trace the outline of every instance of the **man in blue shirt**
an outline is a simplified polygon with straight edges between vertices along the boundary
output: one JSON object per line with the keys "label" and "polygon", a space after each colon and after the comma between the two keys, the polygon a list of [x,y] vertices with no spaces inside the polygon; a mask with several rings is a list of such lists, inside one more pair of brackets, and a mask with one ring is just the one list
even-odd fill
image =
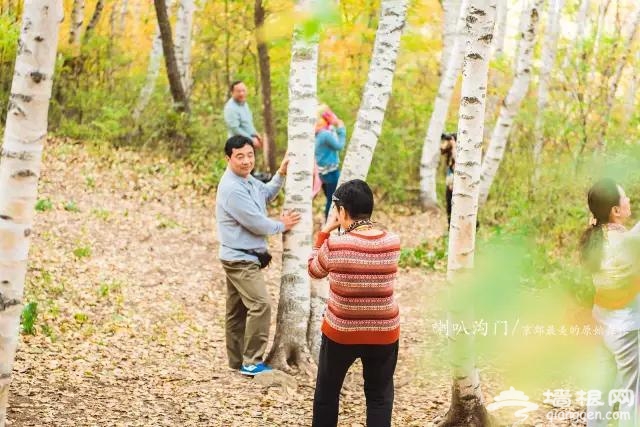
{"label": "man in blue shirt", "polygon": [[219,254],[226,276],[227,291],[226,308],[226,345],[230,367],[246,375],[254,375],[271,369],[264,362],[269,332],[271,313],[270,301],[257,253],[264,253],[268,250],[266,236],[290,230],[300,219],[300,213],[284,212],[279,221],[268,218],[267,203],[274,200],[282,187],[287,172],[288,160],[286,156],[271,181],[267,185],[250,175],[256,162],[252,140],[244,136],[237,135],[229,138],[224,147],[228,166],[219,183],[216,199],[216,219],[220,249]]}
{"label": "man in blue shirt", "polygon": [[241,81],[236,81],[231,84],[230,89],[231,97],[224,106],[224,118],[228,131],[228,137],[239,135],[249,138],[253,141],[254,148],[262,148],[262,141],[258,133],[255,128],[253,121],[252,113],[247,103],[247,89],[245,84]]}

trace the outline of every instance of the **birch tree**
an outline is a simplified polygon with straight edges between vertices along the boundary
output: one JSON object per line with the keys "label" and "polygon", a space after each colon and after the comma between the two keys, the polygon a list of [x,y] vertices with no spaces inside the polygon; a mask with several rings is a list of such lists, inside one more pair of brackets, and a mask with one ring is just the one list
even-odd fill
{"label": "birch tree", "polygon": [[103,11],[104,7],[104,0],[98,0],[95,7],[94,12],[90,21],[85,31],[83,39],[85,43],[89,40],[99,21]]}
{"label": "birch tree", "polygon": [[460,5],[462,0],[442,0],[443,18],[442,40],[443,44],[441,53],[440,66],[440,76],[444,76],[446,72],[449,59],[454,48],[453,45],[458,34],[457,27],[457,23],[460,18]]}
{"label": "birch tree", "polygon": [[614,73],[609,85],[605,108],[605,115],[598,138],[598,151],[603,152],[606,148],[606,138],[612,111],[616,95],[623,71],[633,47],[633,42],[640,26],[640,5],[638,5],[633,15],[631,16],[624,42],[624,50],[618,62]]}
{"label": "birch tree", "polygon": [[582,0],[580,4],[580,9],[579,9],[576,21],[576,42],[581,43],[585,39],[587,32],[588,19],[590,10],[590,0]]}
{"label": "birch tree", "polygon": [[[389,97],[390,97],[402,32],[405,25],[408,5],[408,0],[382,0],[378,25],[368,76],[352,136],[343,162],[339,184],[354,179],[366,179],[382,127]],[[313,282],[313,296],[311,306],[312,312],[309,324],[309,343],[312,353],[316,362],[318,357],[321,336],[320,327],[324,310],[328,296],[328,280]]]}
{"label": "birch tree", "polygon": [[84,9],[85,5],[84,0],[73,0],[70,28],[69,44],[76,47],[80,45],[82,27],[84,20]]}
{"label": "birch tree", "polygon": [[602,0],[599,6],[599,10],[597,23],[596,28],[596,32],[593,50],[593,57],[595,58],[599,50],[600,41],[604,30],[607,13],[612,0]]}
{"label": "birch tree", "polygon": [[170,24],[166,7],[165,0],[154,0],[158,24],[162,42],[163,51],[170,89],[176,111],[181,112],[189,112],[189,106],[185,91],[181,80],[174,50],[174,46]]}
{"label": "birch tree", "polygon": [[9,387],[19,336],[20,317],[23,304],[24,285],[27,268],[27,259],[37,196],[37,187],[40,174],[43,145],[47,134],[48,108],[51,95],[58,41],[59,25],[63,17],[63,5],[61,0],[25,0],[19,44],[11,90],[0,162],[0,408],[0,425],[5,426]]}
{"label": "birch tree", "polygon": [[191,77],[191,47],[192,39],[193,19],[196,6],[194,0],[180,0],[177,17],[175,45],[176,59],[181,82],[185,92],[187,99],[190,93],[192,84]]}
{"label": "birch tree", "polygon": [[[309,39],[305,38],[299,25],[294,30],[289,82],[288,141],[288,150],[290,161],[285,188],[284,210],[293,210],[301,213],[301,221],[288,232],[283,235],[283,261],[280,294],[274,343],[267,361],[274,367],[289,372],[294,366],[305,367],[309,362],[309,355],[307,343],[307,332],[310,313],[310,279],[307,272],[308,258],[311,252],[312,224],[312,192],[315,130],[317,98],[318,34]],[[313,2],[309,0],[299,0],[297,6],[299,12],[308,12]]]}
{"label": "birch tree", "polygon": [[[478,208],[482,145],[489,62],[491,54],[491,42],[496,12],[496,0],[471,0],[466,20],[469,24],[467,46],[464,60],[459,119],[456,168],[454,174],[453,201],[449,242],[447,278],[450,288],[462,283],[473,269],[474,265],[476,220]],[[479,375],[475,363],[472,336],[450,334],[449,339],[452,367],[452,401],[446,418],[439,426],[464,426],[483,427],[490,424],[488,414],[484,406]],[[465,317],[465,306],[458,305],[451,306],[449,315],[453,320]]]}
{"label": "birch tree", "polygon": [[420,166],[420,195],[423,208],[428,209],[437,209],[436,177],[440,156],[440,147],[441,135],[444,128],[453,92],[461,69],[465,46],[462,33],[466,25],[466,11],[470,0],[463,0],[460,4],[459,20],[456,26],[456,36],[453,45],[453,51],[447,64],[446,71],[441,80],[437,95],[433,105],[433,110],[423,145]]}
{"label": "birch tree", "polygon": [[519,109],[521,102],[528,90],[531,77],[532,60],[539,18],[539,13],[543,0],[529,0],[524,28],[519,43],[516,74],[512,86],[504,100],[483,161],[480,188],[480,205],[485,202],[503,156],[514,119]]}
{"label": "birch tree", "polygon": [[504,54],[504,46],[506,33],[508,10],[508,0],[497,0],[497,12],[494,35],[495,33],[494,42],[494,54],[497,58]]}
{"label": "birch tree", "polygon": [[542,63],[538,86],[537,112],[536,121],[534,127],[534,137],[535,139],[533,157],[534,155],[534,180],[537,180],[540,158],[544,141],[544,113],[548,104],[549,83],[551,72],[554,66],[556,58],[561,12],[564,4],[564,0],[552,0],[549,5],[548,10],[548,19],[547,30],[544,37],[542,53]]}
{"label": "birch tree", "polygon": [[[159,73],[161,62],[163,58],[163,50],[162,39],[157,22],[151,49],[145,82],[142,88],[133,113],[133,120],[137,123],[142,113],[148,104],[152,96]],[[167,4],[167,15],[170,20],[174,0],[169,0]]]}

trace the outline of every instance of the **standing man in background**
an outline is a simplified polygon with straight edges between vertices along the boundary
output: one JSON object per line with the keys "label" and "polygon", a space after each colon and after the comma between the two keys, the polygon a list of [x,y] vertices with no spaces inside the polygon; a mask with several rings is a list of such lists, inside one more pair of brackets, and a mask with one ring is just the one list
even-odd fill
{"label": "standing man in background", "polygon": [[224,109],[224,118],[228,131],[228,137],[239,135],[246,137],[252,140],[254,148],[262,148],[262,139],[256,130],[253,121],[252,113],[246,101],[247,97],[247,89],[245,84],[241,81],[234,81],[230,86],[230,91],[231,97],[226,103]]}

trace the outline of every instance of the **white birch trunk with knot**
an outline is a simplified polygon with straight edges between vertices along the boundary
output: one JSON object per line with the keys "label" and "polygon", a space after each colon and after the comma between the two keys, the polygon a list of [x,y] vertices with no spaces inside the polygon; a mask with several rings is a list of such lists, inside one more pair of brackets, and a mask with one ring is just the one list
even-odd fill
{"label": "white birch trunk with knot", "polygon": [[548,8],[548,17],[547,30],[544,38],[542,52],[542,65],[540,71],[538,87],[537,112],[534,128],[534,138],[535,140],[533,153],[534,165],[534,170],[533,179],[535,183],[538,180],[541,155],[544,143],[544,114],[548,104],[549,88],[550,78],[556,59],[561,13],[564,5],[564,0],[551,0]]}
{"label": "white birch trunk with knot", "polygon": [[41,170],[41,161],[44,142],[47,134],[48,110],[52,88],[58,42],[59,26],[63,18],[63,5],[61,0],[25,0],[19,44],[10,96],[0,162],[0,425],[5,425],[10,380],[19,337],[20,316],[23,305],[24,284],[27,268],[27,260],[37,197],[37,188]]}
{"label": "white birch trunk with knot", "polygon": [[[402,32],[405,25],[408,5],[408,0],[383,0],[381,4],[379,21],[370,64],[369,72],[355,126],[354,131],[347,149],[338,184],[354,179],[366,180],[376,146],[381,132],[388,101],[392,91],[392,86],[400,44]],[[312,354],[317,363],[321,338],[320,329],[328,296],[328,280],[313,281],[311,309],[312,313],[309,322],[309,335],[308,339]]]}
{"label": "white birch trunk with knot", "polygon": [[180,0],[178,11],[176,26],[175,49],[177,62],[181,81],[187,97],[189,97],[192,85],[191,72],[191,50],[194,15],[196,7],[194,0]]}
{"label": "white birch trunk with knot", "polygon": [[457,30],[457,23],[460,18],[460,6],[461,0],[443,0],[442,5],[443,11],[442,48],[439,68],[441,78],[445,74],[448,62],[451,55],[456,37],[459,33]]}
{"label": "white birch trunk with knot", "polygon": [[[288,232],[283,235],[283,258],[280,297],[278,306],[276,330],[273,346],[267,360],[275,368],[290,372],[294,367],[308,369],[310,365],[310,356],[307,344],[307,335],[310,313],[310,279],[308,273],[308,259],[311,253],[313,224],[312,217],[312,194],[317,96],[318,38],[304,40],[300,27],[295,27],[294,32],[289,83],[288,140],[289,165],[285,187],[284,211],[298,211],[301,215],[301,221]],[[298,1],[299,10],[310,10],[311,1]]]}
{"label": "white birch trunk with knot", "polygon": [[440,143],[455,86],[459,76],[465,51],[464,32],[466,25],[466,14],[470,0],[463,0],[460,4],[459,19],[456,26],[456,36],[453,45],[452,53],[449,58],[445,73],[442,78],[434,103],[433,110],[423,145],[420,166],[420,196],[423,209],[437,210],[438,202],[436,188],[437,174],[440,156]]}
{"label": "white birch trunk with knot", "polygon": [[84,9],[85,7],[84,0],[74,0],[73,3],[71,16],[70,31],[69,43],[71,46],[78,47],[80,44],[81,37],[82,27],[84,20]]}
{"label": "white birch trunk with knot", "polygon": [[512,86],[504,100],[487,149],[482,165],[482,171],[480,187],[480,205],[485,204],[489,191],[503,157],[508,139],[514,120],[522,101],[528,90],[532,73],[532,62],[537,31],[540,14],[540,10],[543,0],[530,0],[528,4],[524,28],[519,43],[516,74]]}
{"label": "white birch trunk with knot", "polygon": [[[456,163],[453,187],[453,202],[448,250],[448,263],[447,278],[450,288],[461,285],[474,267],[476,221],[478,209],[483,133],[487,92],[489,62],[491,55],[492,35],[496,13],[496,0],[471,0],[467,19],[469,32],[464,60],[459,116],[458,139],[456,150]],[[451,404],[445,420],[438,425],[445,427],[462,426],[483,427],[489,425],[489,416],[484,406],[479,375],[475,363],[473,336],[452,334],[448,336],[450,349],[453,379]],[[453,321],[466,320],[473,315],[463,303],[451,306],[448,317]]]}

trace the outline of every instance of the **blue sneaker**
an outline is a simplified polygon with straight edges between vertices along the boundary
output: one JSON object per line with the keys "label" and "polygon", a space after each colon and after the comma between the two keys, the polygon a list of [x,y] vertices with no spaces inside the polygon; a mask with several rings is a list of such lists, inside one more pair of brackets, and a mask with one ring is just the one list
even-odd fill
{"label": "blue sneaker", "polygon": [[244,375],[250,376],[254,376],[265,372],[272,371],[272,368],[268,365],[262,362],[255,365],[244,365],[240,368],[239,372]]}

